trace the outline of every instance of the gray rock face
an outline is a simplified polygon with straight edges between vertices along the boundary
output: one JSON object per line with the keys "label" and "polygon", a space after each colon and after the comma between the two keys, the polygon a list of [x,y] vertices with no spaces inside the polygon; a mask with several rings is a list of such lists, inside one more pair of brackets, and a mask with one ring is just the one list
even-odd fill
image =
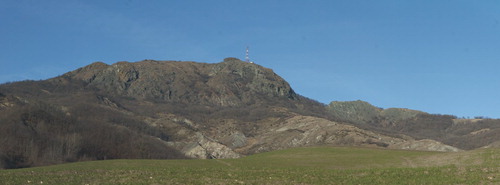
{"label": "gray rock face", "polygon": [[241,157],[241,155],[232,150],[232,149],[209,138],[200,133],[196,133],[197,139],[193,142],[170,142],[169,145],[178,148],[183,153],[187,156],[192,158],[207,159],[218,159],[237,158]]}
{"label": "gray rock face", "polygon": [[247,138],[243,133],[239,131],[235,131],[234,133],[222,139],[222,143],[224,143],[229,147],[234,149],[235,148],[239,148],[244,146],[247,145]]}
{"label": "gray rock face", "polygon": [[172,102],[195,104],[226,106],[241,106],[250,103],[255,103],[256,97],[297,99],[298,95],[293,91],[289,84],[270,69],[265,68],[256,64],[247,63],[234,58],[226,58],[223,63],[211,64],[188,62],[162,61],[148,60],[134,63],[120,62],[110,65],[98,62],[66,74],[65,76],[87,82],[88,86],[100,89],[113,94],[141,99],[157,99]]}

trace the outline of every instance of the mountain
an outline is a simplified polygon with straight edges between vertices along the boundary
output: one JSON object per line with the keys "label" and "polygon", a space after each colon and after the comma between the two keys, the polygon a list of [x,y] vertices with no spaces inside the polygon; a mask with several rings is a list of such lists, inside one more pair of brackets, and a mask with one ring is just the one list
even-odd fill
{"label": "mountain", "polygon": [[[207,63],[145,60],[138,62],[119,62],[109,65],[99,61],[54,78],[38,81],[24,81],[0,85],[0,163],[1,168],[15,168],[53,164],[75,161],[127,158],[235,158],[256,153],[301,146],[330,145],[364,146],[386,148],[450,151],[486,146],[500,139],[487,139],[478,144],[462,144],[463,140],[484,137],[496,132],[495,121],[483,120],[475,122],[455,119],[451,116],[434,115],[407,109],[381,109],[362,101],[350,102],[336,102],[326,105],[297,94],[285,80],[271,70],[254,63],[247,63],[235,58],[227,58],[219,63]],[[449,134],[444,136],[439,133]]]}
{"label": "mountain", "polygon": [[[112,65],[97,62],[54,78],[40,81],[25,81],[0,85],[0,166],[4,168],[13,168],[53,164],[72,161],[126,158],[217,158],[238,157],[249,152],[242,150],[235,152],[235,148],[245,146],[247,142],[244,138],[252,139],[260,131],[256,121],[265,125],[264,119],[284,118],[290,113],[305,115],[325,115],[323,105],[294,93],[289,84],[271,70],[255,64],[246,63],[234,58],[227,58],[222,63],[210,64],[190,62],[163,61],[119,62]],[[285,111],[276,111],[281,108]]]}

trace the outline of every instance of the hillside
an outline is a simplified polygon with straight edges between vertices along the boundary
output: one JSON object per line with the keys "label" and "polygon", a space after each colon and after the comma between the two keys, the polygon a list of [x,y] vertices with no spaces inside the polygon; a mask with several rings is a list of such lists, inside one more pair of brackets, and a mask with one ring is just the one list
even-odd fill
{"label": "hillside", "polygon": [[115,160],[84,162],[26,169],[0,170],[0,181],[4,184],[28,184],[32,183],[55,184],[220,184],[498,184],[500,180],[500,170],[497,165],[500,158],[498,149],[478,150],[452,153],[446,152],[432,152],[343,147],[307,147],[282,150],[258,154],[238,159],[192,160]]}
{"label": "hillside", "polygon": [[[454,121],[454,117],[429,114],[405,109],[379,109],[365,102],[336,102],[328,106],[307,98],[296,93],[289,84],[272,70],[253,63],[247,63],[234,58],[226,58],[223,62],[213,64],[190,62],[148,60],[137,62],[119,62],[109,65],[99,61],[54,78],[38,81],[25,81],[0,85],[0,168],[14,168],[36,166],[78,161],[114,159],[238,158],[246,155],[295,147],[324,145],[347,146],[363,146],[384,148],[443,151],[456,151],[486,146],[500,139],[489,135],[496,133],[495,120],[484,120],[471,124]],[[466,139],[488,137],[480,143],[469,143]],[[442,133],[451,135],[438,135]]]}
{"label": "hillside", "polygon": [[416,139],[430,139],[442,142],[442,143],[467,150],[483,147],[493,146],[496,141],[500,140],[500,120],[496,119],[459,119],[455,116],[449,115],[440,115],[430,114],[415,110],[400,108],[381,109],[363,101],[352,101],[348,102],[332,102],[328,105],[328,109],[332,114],[343,122],[347,122],[364,129],[371,130],[390,135],[405,135],[410,136]]}

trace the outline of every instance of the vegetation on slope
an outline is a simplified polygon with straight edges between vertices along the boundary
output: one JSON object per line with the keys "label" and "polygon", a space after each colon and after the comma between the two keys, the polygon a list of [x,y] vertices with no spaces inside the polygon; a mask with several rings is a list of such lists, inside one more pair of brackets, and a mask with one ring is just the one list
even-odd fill
{"label": "vegetation on slope", "polygon": [[142,123],[120,113],[83,103],[82,107],[78,106],[77,111],[65,112],[58,107],[42,102],[32,101],[28,104],[22,103],[10,106],[0,112],[0,168],[19,168],[55,164],[67,162],[124,158],[128,159],[141,158],[154,158],[158,159],[175,158],[185,158],[184,155],[164,144],[153,136],[167,140],[168,136]]}

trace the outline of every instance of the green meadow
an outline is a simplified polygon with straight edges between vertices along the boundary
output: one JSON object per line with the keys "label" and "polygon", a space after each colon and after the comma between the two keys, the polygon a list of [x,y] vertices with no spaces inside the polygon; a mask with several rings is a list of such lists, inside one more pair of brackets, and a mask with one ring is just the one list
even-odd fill
{"label": "green meadow", "polygon": [[59,165],[9,170],[0,170],[0,184],[135,184],[301,184],[466,184],[500,184],[500,149],[488,149],[451,153],[377,149],[371,148],[333,147],[317,147],[295,148],[258,154],[238,159],[188,160],[111,160],[70,163]]}

